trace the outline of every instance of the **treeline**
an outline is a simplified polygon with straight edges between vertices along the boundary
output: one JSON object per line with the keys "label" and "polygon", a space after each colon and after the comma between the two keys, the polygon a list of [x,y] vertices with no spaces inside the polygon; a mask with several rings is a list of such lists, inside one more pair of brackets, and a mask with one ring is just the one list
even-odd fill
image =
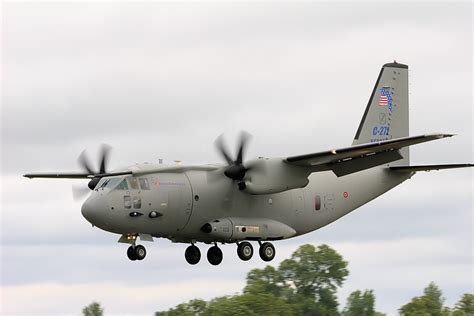
{"label": "treeline", "polygon": [[[342,311],[336,296],[337,291],[343,284],[349,273],[347,269],[348,262],[344,261],[341,255],[327,245],[321,245],[316,248],[312,245],[307,244],[300,247],[292,254],[291,258],[283,261],[278,268],[267,266],[263,269],[255,269],[248,272],[246,285],[241,295],[217,297],[209,301],[197,299],[176,306],[166,311],[155,312],[155,316],[236,315],[309,315],[332,316],[383,316],[383,313],[375,311],[375,293],[371,290],[355,291],[350,294]],[[423,295],[414,298],[399,309],[399,315],[404,316],[474,316],[474,294],[464,294],[453,308],[443,307],[444,299],[441,291],[434,283],[430,283],[424,290]]]}

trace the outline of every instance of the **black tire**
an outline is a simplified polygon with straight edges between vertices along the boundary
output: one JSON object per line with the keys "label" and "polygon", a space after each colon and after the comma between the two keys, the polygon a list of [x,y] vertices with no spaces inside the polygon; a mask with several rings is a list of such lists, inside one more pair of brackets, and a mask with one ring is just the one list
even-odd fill
{"label": "black tire", "polygon": [[275,256],[276,252],[274,247],[270,242],[266,242],[261,245],[259,250],[259,254],[262,260],[267,262],[273,260],[273,259]]}
{"label": "black tire", "polygon": [[134,247],[132,246],[130,246],[127,250],[127,257],[131,260],[133,261],[137,260],[137,259]]}
{"label": "black tire", "polygon": [[207,254],[207,258],[210,264],[214,265],[218,265],[222,262],[223,258],[223,254],[220,248],[216,246],[212,246],[208,251]]}
{"label": "black tire", "polygon": [[187,247],[185,253],[185,258],[188,263],[192,265],[194,265],[198,263],[200,261],[201,255],[200,251],[198,247],[194,245],[190,245],[192,246]]}
{"label": "black tire", "polygon": [[248,242],[243,242],[239,244],[238,243],[237,252],[237,253],[240,259],[244,261],[247,261],[251,259],[254,253],[252,245]]}
{"label": "black tire", "polygon": [[136,247],[135,245],[135,254],[136,260],[143,260],[146,256],[146,251],[145,247],[141,245],[137,245]]}

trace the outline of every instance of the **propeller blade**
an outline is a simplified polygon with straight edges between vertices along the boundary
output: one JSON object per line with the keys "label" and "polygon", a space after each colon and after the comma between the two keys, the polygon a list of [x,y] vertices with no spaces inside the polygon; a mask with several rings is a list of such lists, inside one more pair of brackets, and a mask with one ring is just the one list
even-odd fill
{"label": "propeller blade", "polygon": [[111,149],[111,146],[104,144],[101,147],[100,161],[99,166],[100,164],[100,169],[99,174],[103,174],[106,173],[106,169],[108,158],[109,153]]}
{"label": "propeller blade", "polygon": [[243,156],[245,153],[246,147],[249,140],[251,136],[250,134],[244,131],[243,130],[240,134],[240,138],[238,151],[237,160],[236,158],[235,164],[239,165],[242,164],[243,160]]}
{"label": "propeller blade", "polygon": [[88,187],[81,185],[73,185],[72,188],[72,193],[74,201],[80,201],[84,199],[84,198],[90,191]]}
{"label": "propeller blade", "polygon": [[228,151],[224,143],[223,139],[223,135],[221,134],[216,140],[214,143],[219,153],[220,153],[227,163],[229,165],[233,164],[233,161],[228,153]]}
{"label": "propeller blade", "polygon": [[86,155],[85,149],[84,152],[83,150],[78,158],[78,162],[81,167],[85,170],[86,170],[88,174],[94,174],[96,173],[92,170],[91,165]]}

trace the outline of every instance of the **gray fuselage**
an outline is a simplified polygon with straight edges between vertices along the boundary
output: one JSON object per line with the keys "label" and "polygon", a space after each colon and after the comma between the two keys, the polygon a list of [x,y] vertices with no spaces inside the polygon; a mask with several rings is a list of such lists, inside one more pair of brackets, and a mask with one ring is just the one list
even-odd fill
{"label": "gray fuselage", "polygon": [[[162,237],[178,242],[234,242],[247,239],[254,240],[270,240],[290,238],[316,230],[334,221],[396,186],[411,177],[412,173],[395,173],[384,167],[376,167],[342,177],[338,177],[331,171],[314,173],[309,176],[309,182],[306,187],[273,194],[253,195],[240,191],[232,180],[222,177],[213,177],[210,171],[191,170],[181,173],[162,173],[150,174],[140,177],[131,176],[107,178],[113,180],[111,185],[107,185],[107,179],[103,179],[84,204],[82,210],[84,217],[94,225],[104,230],[123,235],[135,235],[146,234],[155,237]],[[210,222],[212,230],[206,232],[202,227]],[[127,184],[123,186],[124,179]]]}

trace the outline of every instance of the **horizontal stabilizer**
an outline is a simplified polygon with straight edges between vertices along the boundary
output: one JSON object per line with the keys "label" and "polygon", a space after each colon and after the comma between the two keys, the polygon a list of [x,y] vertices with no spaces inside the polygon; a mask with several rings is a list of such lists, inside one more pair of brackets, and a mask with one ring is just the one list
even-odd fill
{"label": "horizontal stabilizer", "polygon": [[474,164],[446,164],[442,165],[431,165],[409,166],[398,166],[390,167],[391,170],[399,172],[413,172],[424,171],[428,172],[434,170],[451,169],[460,168],[473,167],[474,165]]}

